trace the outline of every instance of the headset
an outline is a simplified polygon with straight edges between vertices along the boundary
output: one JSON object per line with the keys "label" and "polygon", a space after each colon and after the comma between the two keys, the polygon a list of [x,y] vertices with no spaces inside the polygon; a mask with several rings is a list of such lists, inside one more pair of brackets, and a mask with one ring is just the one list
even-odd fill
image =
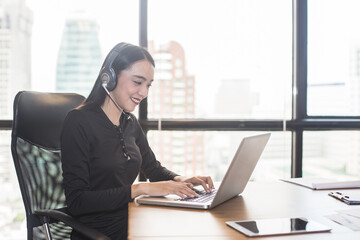
{"label": "headset", "polygon": [[106,93],[119,110],[126,116],[128,120],[132,120],[131,116],[123,110],[115,100],[110,93],[110,91],[114,90],[117,84],[117,77],[115,71],[112,66],[116,58],[120,53],[120,48],[127,44],[125,43],[119,43],[112,49],[106,58],[102,68],[99,74],[102,83],[102,87],[103,87]]}
{"label": "headset", "polygon": [[117,82],[117,77],[115,71],[112,66],[116,58],[120,53],[120,48],[124,46],[126,44],[124,43],[119,43],[112,49],[105,60],[105,61],[99,75],[101,79],[103,86],[109,91],[111,91],[115,89]]}

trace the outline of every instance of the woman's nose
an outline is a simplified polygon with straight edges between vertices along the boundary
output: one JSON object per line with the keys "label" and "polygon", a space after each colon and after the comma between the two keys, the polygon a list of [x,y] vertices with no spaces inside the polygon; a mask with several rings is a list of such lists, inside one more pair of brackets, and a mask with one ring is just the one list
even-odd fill
{"label": "woman's nose", "polygon": [[147,86],[144,84],[144,86],[141,86],[139,90],[139,94],[144,98],[147,97],[148,93],[148,89],[149,90]]}

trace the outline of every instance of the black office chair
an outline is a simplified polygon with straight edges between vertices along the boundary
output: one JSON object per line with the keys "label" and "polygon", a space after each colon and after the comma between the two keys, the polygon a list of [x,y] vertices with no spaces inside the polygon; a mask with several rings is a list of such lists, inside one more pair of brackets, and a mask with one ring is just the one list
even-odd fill
{"label": "black office chair", "polygon": [[62,172],[60,156],[60,134],[63,122],[65,117],[69,111],[77,106],[84,100],[83,96],[76,94],[50,93],[43,93],[27,91],[21,91],[16,96],[14,102],[14,111],[11,148],[16,171],[24,204],[26,213],[27,229],[27,239],[69,239],[72,228],[84,235],[86,239],[100,239],[104,240],[109,238],[98,232],[80,223],[67,214],[64,191],[62,183]]}

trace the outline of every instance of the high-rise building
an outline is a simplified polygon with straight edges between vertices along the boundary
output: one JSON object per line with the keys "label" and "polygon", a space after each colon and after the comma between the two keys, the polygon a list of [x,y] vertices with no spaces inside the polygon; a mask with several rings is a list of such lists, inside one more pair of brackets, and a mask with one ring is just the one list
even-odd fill
{"label": "high-rise building", "polygon": [[[157,44],[152,41],[149,44],[149,51],[154,58],[156,64],[155,71],[155,80],[152,85],[148,100],[149,118],[193,118],[195,115],[194,111],[195,107],[195,77],[187,74],[186,70],[185,53],[182,47],[179,43],[172,41],[162,44]],[[154,132],[149,132],[148,137],[152,147],[153,147],[158,159],[166,166],[180,174],[190,175],[203,174],[205,169],[204,136],[203,132],[177,131],[158,131]]]}
{"label": "high-rise building", "polygon": [[[3,119],[12,119],[12,110],[14,98],[17,92],[21,90],[30,90],[31,85],[30,56],[30,42],[32,29],[33,17],[31,10],[26,5],[24,0],[0,0],[0,117]],[[0,182],[8,182],[14,179],[13,172],[8,170],[12,167],[10,152],[10,137],[8,132],[0,132]]]}
{"label": "high-rise building", "polygon": [[0,114],[3,119],[12,119],[12,104],[16,93],[20,90],[29,90],[31,86],[31,60],[31,36],[33,20],[33,16],[31,10],[26,5],[24,0],[0,0]]}
{"label": "high-rise building", "polygon": [[[31,39],[33,20],[33,16],[32,12],[27,6],[25,0],[0,0],[0,117],[3,119],[12,119],[12,111],[14,98],[17,92],[21,90],[30,90],[31,86]],[[10,149],[11,137],[11,131],[0,131],[0,186],[2,193],[0,197],[0,204],[2,208],[0,212],[1,217],[0,224],[1,234],[1,239],[10,239],[14,236],[26,233],[26,227],[22,227],[22,221],[14,221],[14,216],[24,215],[24,211],[14,167],[12,160]]]}
{"label": "high-rise building", "polygon": [[75,92],[87,97],[90,92],[99,72],[102,58],[98,35],[98,25],[95,19],[88,17],[85,13],[75,12],[66,21],[58,56],[57,64],[56,85],[56,92]]}

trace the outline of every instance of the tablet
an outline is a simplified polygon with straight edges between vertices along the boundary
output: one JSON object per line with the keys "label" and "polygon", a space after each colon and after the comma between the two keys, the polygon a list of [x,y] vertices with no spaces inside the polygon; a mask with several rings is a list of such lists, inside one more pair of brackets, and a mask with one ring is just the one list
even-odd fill
{"label": "tablet", "polygon": [[303,218],[279,218],[275,219],[264,219],[254,220],[232,221],[227,221],[226,224],[249,237],[279,235],[298,234],[302,233],[325,232],[330,232],[331,228],[309,219]]}

